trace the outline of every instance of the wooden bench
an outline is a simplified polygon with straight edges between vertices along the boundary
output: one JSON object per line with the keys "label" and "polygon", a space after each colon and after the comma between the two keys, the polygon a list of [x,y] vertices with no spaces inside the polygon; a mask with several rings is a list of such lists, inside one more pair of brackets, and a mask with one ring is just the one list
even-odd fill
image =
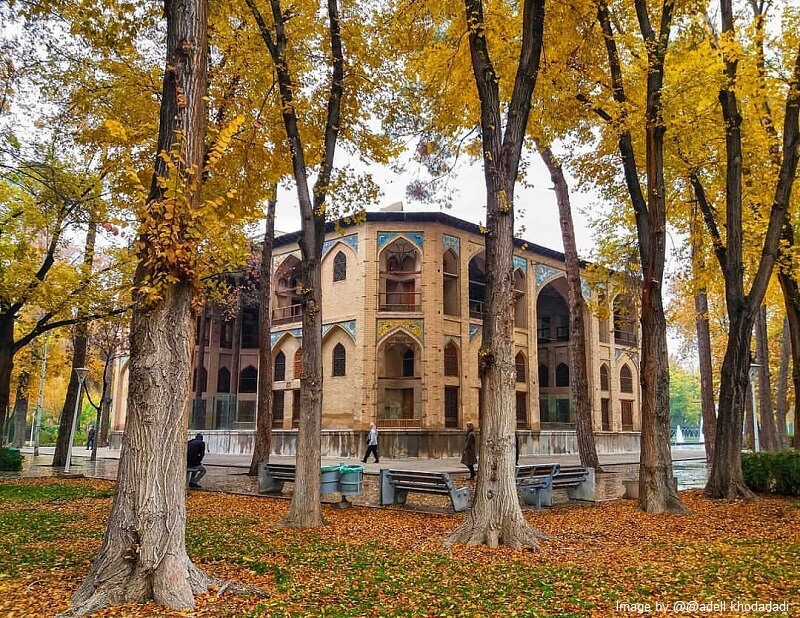
{"label": "wooden bench", "polygon": [[407,494],[411,492],[441,495],[449,496],[453,510],[459,512],[466,511],[468,504],[468,489],[455,487],[448,473],[444,472],[412,471],[404,470],[380,469],[380,505],[402,504],[406,503]]}
{"label": "wooden bench", "polygon": [[577,465],[569,465],[567,466],[560,466],[560,468],[553,478],[551,488],[543,491],[543,500],[542,504],[546,506],[552,506],[553,502],[552,497],[552,489],[565,489],[569,498],[573,500],[580,500],[595,501],[595,479],[594,470]]}
{"label": "wooden bench", "polygon": [[557,462],[552,464],[528,464],[516,466],[515,481],[523,503],[527,505],[534,505],[537,510],[541,508],[541,503],[542,493],[551,489],[554,477],[560,471],[560,466]]}
{"label": "wooden bench", "polygon": [[281,493],[284,483],[289,482],[294,483],[296,467],[294,464],[283,464],[263,463],[259,465],[259,493]]}

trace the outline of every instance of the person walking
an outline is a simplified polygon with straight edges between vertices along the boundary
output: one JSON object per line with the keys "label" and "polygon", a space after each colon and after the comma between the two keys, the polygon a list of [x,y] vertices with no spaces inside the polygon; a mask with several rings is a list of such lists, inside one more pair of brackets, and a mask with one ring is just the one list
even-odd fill
{"label": "person walking", "polygon": [[198,433],[194,438],[188,441],[187,452],[187,468],[192,470],[189,485],[190,488],[200,488],[199,482],[206,473],[206,468],[201,464],[205,454],[205,445],[202,434]]}
{"label": "person walking", "polygon": [[475,464],[477,463],[476,446],[476,440],[473,423],[469,422],[467,425],[467,432],[465,438],[465,442],[461,462],[462,464],[467,466],[470,474],[469,479],[474,479],[476,475],[475,470]]}
{"label": "person walking", "polygon": [[367,438],[367,450],[362,460],[365,464],[370,454],[374,454],[374,462],[379,464],[378,445],[378,432],[375,423],[371,423]]}
{"label": "person walking", "polygon": [[90,425],[87,435],[87,439],[86,450],[93,448],[94,443],[96,434],[95,427]]}

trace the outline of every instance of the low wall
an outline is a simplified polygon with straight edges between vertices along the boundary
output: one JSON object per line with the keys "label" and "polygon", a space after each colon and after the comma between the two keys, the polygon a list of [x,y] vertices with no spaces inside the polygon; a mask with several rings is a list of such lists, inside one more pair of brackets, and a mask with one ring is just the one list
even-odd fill
{"label": "low wall", "polygon": [[[459,430],[384,429],[379,432],[379,453],[382,458],[424,458],[435,459],[461,456],[464,440],[464,432]],[[539,432],[517,431],[520,444],[520,455],[543,455],[578,454],[575,431],[548,430]],[[366,431],[322,430],[322,457],[361,458],[366,450]],[[203,431],[209,453],[249,455],[253,449],[253,431]],[[635,452],[639,450],[640,436],[638,432],[597,432],[595,438],[598,454],[609,454]],[[292,456],[296,455],[297,430],[273,430],[271,454],[279,456]],[[114,432],[111,438],[111,448],[119,448],[121,443],[121,432]]]}

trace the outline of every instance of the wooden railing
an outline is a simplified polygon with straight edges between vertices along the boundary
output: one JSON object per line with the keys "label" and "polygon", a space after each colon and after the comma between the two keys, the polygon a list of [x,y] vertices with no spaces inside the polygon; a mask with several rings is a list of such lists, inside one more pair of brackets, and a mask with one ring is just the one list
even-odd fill
{"label": "wooden railing", "polygon": [[300,321],[302,318],[302,304],[294,304],[289,306],[273,308],[272,315],[272,324],[280,324]]}

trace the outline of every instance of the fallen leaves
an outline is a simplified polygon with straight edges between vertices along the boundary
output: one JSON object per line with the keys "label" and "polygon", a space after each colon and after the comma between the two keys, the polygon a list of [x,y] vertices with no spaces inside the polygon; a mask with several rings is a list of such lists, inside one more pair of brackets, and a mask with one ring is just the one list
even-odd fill
{"label": "fallen leaves", "polygon": [[[192,559],[216,578],[259,588],[268,592],[268,598],[241,598],[217,589],[196,597],[197,607],[184,614],[149,604],[120,606],[99,612],[96,616],[277,616],[454,615],[601,616],[616,613],[617,603],[670,603],[681,600],[797,602],[800,573],[800,507],[790,499],[766,496],[751,503],[709,501],[699,492],[681,493],[692,515],[648,515],[638,511],[632,501],[561,507],[525,514],[535,528],[553,537],[536,553],[457,545],[445,550],[441,544],[463,516],[374,508],[324,509],[327,526],[313,530],[278,530],[275,526],[289,506],[285,500],[197,491],[188,497],[187,548]],[[71,595],[87,573],[100,542],[110,504],[109,483],[28,479],[0,484],[0,614],[10,616],[47,616],[67,607]],[[10,500],[7,496],[27,491],[14,485],[31,486],[38,500]]]}

